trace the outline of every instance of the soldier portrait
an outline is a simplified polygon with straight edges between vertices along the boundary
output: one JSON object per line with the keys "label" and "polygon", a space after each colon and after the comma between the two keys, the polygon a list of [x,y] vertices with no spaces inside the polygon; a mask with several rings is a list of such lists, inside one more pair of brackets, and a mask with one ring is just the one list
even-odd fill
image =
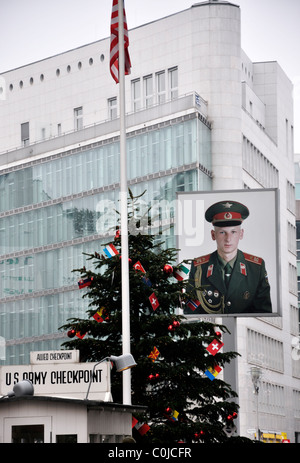
{"label": "soldier portrait", "polygon": [[271,290],[265,262],[262,256],[255,255],[242,248],[243,239],[246,232],[243,225],[250,213],[249,208],[240,202],[224,198],[224,201],[218,201],[209,206],[205,212],[205,221],[211,224],[210,239],[215,246],[211,253],[197,256],[192,259],[189,275],[188,286],[192,298],[196,305],[192,309],[186,308],[184,313],[203,314],[268,314],[272,313]]}

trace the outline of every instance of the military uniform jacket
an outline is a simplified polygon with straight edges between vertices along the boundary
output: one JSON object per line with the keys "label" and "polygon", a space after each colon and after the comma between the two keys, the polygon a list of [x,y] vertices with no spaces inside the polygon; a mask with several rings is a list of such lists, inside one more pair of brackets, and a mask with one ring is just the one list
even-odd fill
{"label": "military uniform jacket", "polygon": [[[189,278],[190,288],[193,288],[193,296],[201,303],[193,313],[206,313],[210,314],[235,313],[268,313],[272,312],[270,293],[270,288],[265,267],[265,263],[263,259],[243,252],[238,250],[237,257],[232,272],[228,288],[226,288],[223,277],[222,268],[217,255],[217,251],[211,254],[194,259],[192,263]],[[205,287],[202,290],[198,287]]]}

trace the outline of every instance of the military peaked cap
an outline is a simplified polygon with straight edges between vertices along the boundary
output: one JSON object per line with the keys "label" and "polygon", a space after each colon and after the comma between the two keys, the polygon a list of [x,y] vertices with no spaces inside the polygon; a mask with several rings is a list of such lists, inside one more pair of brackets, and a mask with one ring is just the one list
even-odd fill
{"label": "military peaked cap", "polygon": [[207,210],[205,214],[205,219],[209,222],[216,226],[222,227],[231,226],[236,226],[241,224],[249,215],[249,211],[247,207],[240,203],[235,201],[229,201],[225,200],[216,203],[210,206]]}

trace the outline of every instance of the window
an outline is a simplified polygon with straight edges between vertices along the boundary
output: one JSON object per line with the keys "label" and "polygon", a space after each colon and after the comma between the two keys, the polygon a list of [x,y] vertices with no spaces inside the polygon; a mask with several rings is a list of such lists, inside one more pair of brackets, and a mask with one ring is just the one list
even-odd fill
{"label": "window", "polygon": [[83,128],[83,108],[81,107],[79,107],[74,109],[74,126],[75,130],[79,130]]}
{"label": "window", "polygon": [[295,196],[295,186],[292,184],[287,180],[287,209],[294,214],[295,214],[295,203],[296,205]]}
{"label": "window", "polygon": [[248,354],[247,356],[248,362],[252,363],[259,364],[263,363],[265,367],[276,371],[283,372],[283,343],[277,340],[253,330],[249,329],[248,328],[247,333]]}
{"label": "window", "polygon": [[108,99],[108,117],[110,120],[118,118],[117,117],[117,97],[112,98]]}
{"label": "window", "polygon": [[124,436],[125,435],[121,435],[107,434],[108,435],[100,434],[91,434],[89,435],[90,443],[122,443]]}
{"label": "window", "polygon": [[139,110],[140,108],[141,110],[141,88],[140,79],[135,79],[137,80],[132,81],[131,86],[132,96],[133,106],[133,110],[134,112]]}
{"label": "window", "polygon": [[147,108],[153,105],[153,79],[152,75],[148,75],[150,76],[145,76],[143,80],[144,80],[144,95],[145,107]]}
{"label": "window", "polygon": [[28,146],[29,144],[29,122],[26,122],[21,124],[21,137],[22,145],[24,146]]}
{"label": "window", "polygon": [[172,99],[176,99],[178,96],[178,68],[176,67],[169,69],[169,79],[170,97]]}
{"label": "window", "polygon": [[44,425],[22,425],[18,426],[12,426],[12,443],[43,443],[44,441]]}
{"label": "window", "polygon": [[296,227],[292,224],[289,221],[287,224],[288,242],[288,250],[294,254],[296,255]]}
{"label": "window", "polygon": [[56,443],[77,443],[77,435],[75,434],[68,434],[64,435],[56,435]]}
{"label": "window", "polygon": [[294,294],[297,295],[297,289],[298,289],[297,285],[297,281],[298,277],[297,276],[297,267],[296,267],[291,263],[289,263],[289,291]]}
{"label": "window", "polygon": [[157,102],[160,104],[165,102],[166,100],[166,91],[165,76],[165,72],[163,71],[156,74],[156,78],[157,98]]}
{"label": "window", "polygon": [[[278,186],[279,176],[278,171],[275,167],[246,137],[243,137],[243,168],[260,183],[266,188],[270,188]],[[294,194],[295,199],[295,193],[294,191],[290,194]]]}
{"label": "window", "polygon": [[0,336],[0,360],[6,360],[6,339],[4,337]]}
{"label": "window", "polygon": [[173,67],[168,70],[168,76],[165,70],[158,71],[155,75],[151,74],[135,79],[131,81],[131,86],[132,108],[135,113],[142,108],[148,108],[155,104],[163,104],[169,99],[174,99],[178,98],[178,67]]}

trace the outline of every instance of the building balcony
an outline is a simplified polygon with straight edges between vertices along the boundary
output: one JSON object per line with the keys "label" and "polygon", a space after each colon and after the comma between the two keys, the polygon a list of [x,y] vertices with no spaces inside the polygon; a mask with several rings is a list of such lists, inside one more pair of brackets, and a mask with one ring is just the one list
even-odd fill
{"label": "building balcony", "polygon": [[[116,141],[119,136],[119,118],[108,120],[85,126],[81,129],[63,133],[63,134],[46,139],[30,143],[25,146],[10,150],[0,153],[0,167],[2,171],[7,167],[13,163],[32,162],[36,159],[40,160],[41,157],[56,154],[61,150],[63,151],[77,149],[82,145],[86,148],[86,145],[102,140]],[[169,101],[162,104],[152,106],[126,115],[126,119],[127,133],[148,127],[172,119],[178,119],[178,117],[197,113],[202,122],[210,127],[210,123],[207,119],[207,103],[195,92]]]}

